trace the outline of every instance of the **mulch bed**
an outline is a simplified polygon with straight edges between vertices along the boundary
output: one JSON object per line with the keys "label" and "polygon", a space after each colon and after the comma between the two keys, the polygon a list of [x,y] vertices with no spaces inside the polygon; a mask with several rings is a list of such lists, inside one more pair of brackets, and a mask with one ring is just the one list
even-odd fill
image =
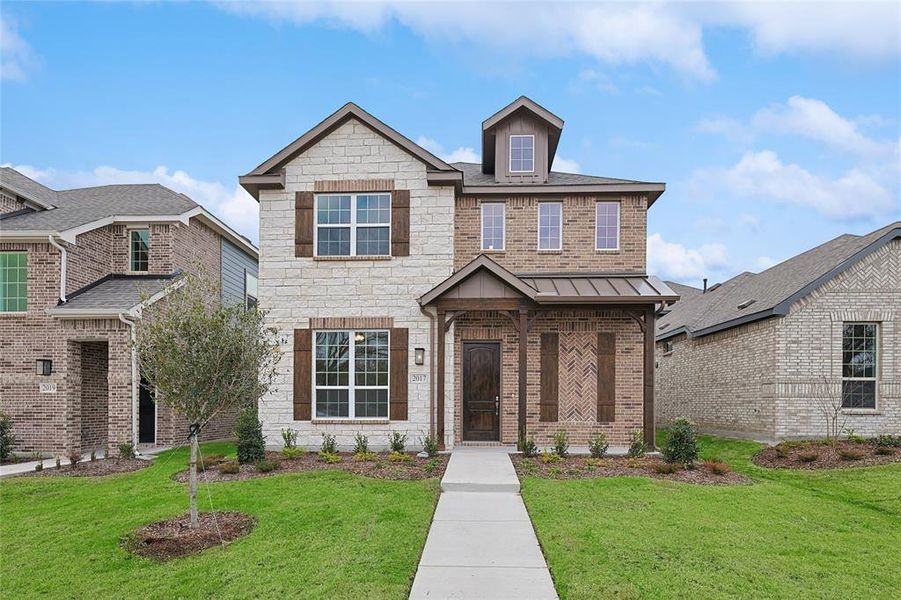
{"label": "mulch bed", "polygon": [[708,485],[730,485],[751,483],[749,478],[733,471],[722,474],[713,473],[700,462],[692,469],[679,468],[675,473],[658,473],[655,469],[655,465],[663,464],[662,458],[654,457],[644,457],[635,459],[621,456],[613,456],[595,460],[584,456],[571,456],[556,462],[545,463],[540,457],[528,458],[518,455],[510,455],[518,475],[564,480],[624,476],[644,476],[663,480]]}
{"label": "mulch bed", "polygon": [[256,518],[239,512],[208,512],[199,514],[197,529],[190,529],[190,517],[187,513],[178,517],[149,524],[136,530],[122,542],[129,551],[141,556],[161,561],[192,555],[214,546],[225,545],[248,534],[256,525]]}
{"label": "mulch bed", "polygon": [[[810,470],[870,466],[897,462],[901,462],[901,449],[890,447],[890,454],[877,454],[877,445],[869,440],[861,442],[841,440],[834,443],[818,440],[816,441],[795,441],[783,442],[775,446],[764,448],[753,458],[753,462],[760,466],[770,468],[784,468]],[[859,459],[854,457],[860,455]]]}
{"label": "mulch bed", "polygon": [[109,458],[92,461],[78,462],[74,470],[71,465],[64,465],[58,468],[54,466],[54,459],[44,460],[44,469],[40,471],[34,471],[22,474],[22,476],[94,477],[133,472],[150,466],[152,462],[147,460],[133,459],[123,459]]}
{"label": "mulch bed", "polygon": [[[322,470],[341,470],[368,477],[393,480],[418,480],[443,477],[450,455],[443,454],[433,459],[417,457],[414,453],[407,453],[412,459],[408,462],[389,462],[387,453],[378,453],[375,461],[359,461],[350,453],[340,453],[341,461],[336,463],[325,463],[316,452],[310,452],[300,457],[288,459],[278,452],[266,452],[266,459],[278,461],[279,467],[275,470],[263,473],[253,464],[241,464],[238,473],[220,473],[216,467],[210,467],[203,473],[198,473],[198,480],[209,482],[238,481],[280,474]],[[176,473],[173,477],[176,481],[184,483],[188,481],[189,473],[187,469]]]}

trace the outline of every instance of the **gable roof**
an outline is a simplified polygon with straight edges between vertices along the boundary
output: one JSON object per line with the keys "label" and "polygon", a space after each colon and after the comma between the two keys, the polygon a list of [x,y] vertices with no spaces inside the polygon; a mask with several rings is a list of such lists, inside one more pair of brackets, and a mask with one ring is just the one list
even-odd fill
{"label": "gable roof", "polygon": [[32,203],[41,208],[48,209],[53,208],[57,198],[57,192],[31,179],[19,172],[9,167],[0,167],[0,186],[1,186],[13,192],[22,199]]}
{"label": "gable roof", "polygon": [[679,294],[680,298],[683,300],[688,298],[692,298],[705,292],[700,288],[695,287],[671,281],[663,281],[666,285]]}
{"label": "gable roof", "polygon": [[788,314],[791,305],[894,239],[901,239],[901,220],[863,236],[845,234],[756,274],[745,272],[702,294],[678,302],[657,322],[657,341],[685,333],[693,337],[699,337],[762,319]]}
{"label": "gable roof", "polygon": [[356,119],[421,161],[431,170],[454,172],[454,168],[427,150],[401,134],[354,103],[350,101],[244,176],[239,177],[239,183],[252,195],[258,199],[260,189],[267,189],[266,185],[275,184],[274,177],[280,176],[280,170],[290,161],[350,119]]}
{"label": "gable roof", "polygon": [[523,95],[498,111],[482,123],[482,161],[481,170],[487,173],[493,173],[495,167],[494,163],[495,157],[495,136],[494,127],[518,111],[526,111],[545,123],[548,128],[548,171],[552,165],[564,123],[562,119],[529,98]]}
{"label": "gable roof", "polygon": [[421,297],[418,302],[424,306],[432,302],[452,289],[480,270],[484,269],[510,287],[530,299],[534,299],[538,292],[533,288],[518,278],[512,273],[485,255],[481,254]]}
{"label": "gable roof", "polygon": [[93,283],[69,295],[66,302],[47,310],[50,315],[61,318],[107,317],[126,313],[139,317],[142,308],[155,302],[185,283],[180,271],[169,275],[108,275]]}

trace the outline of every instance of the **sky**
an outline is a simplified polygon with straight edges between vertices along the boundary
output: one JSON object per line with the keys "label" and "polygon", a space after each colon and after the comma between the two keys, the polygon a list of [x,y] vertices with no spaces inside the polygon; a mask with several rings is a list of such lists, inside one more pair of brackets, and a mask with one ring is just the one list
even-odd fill
{"label": "sky", "polygon": [[481,121],[524,93],[565,120],[554,170],[667,183],[667,191],[648,211],[649,272],[682,283],[719,282],[744,271],[759,271],[844,233],[864,234],[901,217],[901,2],[580,3],[404,2],[323,3],[243,2],[0,2],[0,161],[55,189],[117,183],[158,182],[192,197],[256,242],[258,204],[236,184],[239,178],[348,101],[355,102],[408,137],[448,160],[479,161]]}

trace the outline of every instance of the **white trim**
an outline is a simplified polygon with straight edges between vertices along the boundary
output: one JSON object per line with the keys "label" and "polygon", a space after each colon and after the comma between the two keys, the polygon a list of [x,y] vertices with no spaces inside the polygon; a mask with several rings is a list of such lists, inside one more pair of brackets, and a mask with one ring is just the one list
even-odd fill
{"label": "white trim", "polygon": [[[0,187],[9,190],[17,197],[16,199],[28,205],[32,205],[31,208],[36,208],[45,210],[57,208],[54,205],[38,199],[28,193],[24,192],[14,184],[11,185],[8,180],[0,181]],[[59,192],[43,186],[54,194]],[[25,176],[19,173],[19,175]]]}
{"label": "white trim", "polygon": [[[595,204],[595,225],[594,229],[595,245],[595,250],[601,252],[617,252],[620,250],[621,228],[622,215],[621,213],[622,207],[620,202],[616,201],[597,201]],[[602,248],[598,247],[598,229],[599,225],[598,216],[598,209],[602,204],[607,205],[613,204],[617,206],[616,239],[616,246],[613,248]]]}
{"label": "white trim", "polygon": [[[391,223],[393,215],[392,210],[393,192],[324,192],[314,194],[313,213],[314,236],[313,243],[313,257],[334,259],[349,258],[378,259],[392,256],[391,239],[392,234]],[[388,195],[388,223],[373,223],[357,224],[357,202],[358,196],[366,196],[369,195]],[[335,197],[343,196],[350,197],[350,222],[338,224],[318,224],[318,205],[320,198]],[[350,255],[318,255],[318,233],[320,227],[334,229],[349,228]],[[358,255],[356,245],[356,233],[359,228],[384,228],[388,228],[388,254],[372,254]]]}
{"label": "white trim", "polygon": [[[508,137],[508,169],[510,173],[535,173],[535,134],[510,134]],[[512,141],[514,137],[519,138],[531,138],[532,142],[532,158],[531,156],[532,169],[526,170],[514,170],[512,167]]]}
{"label": "white trim", "polygon": [[[850,414],[870,414],[880,412],[879,389],[879,380],[881,360],[879,355],[880,351],[880,334],[882,329],[880,321],[842,321],[841,326],[842,330],[839,361],[840,375],[841,410]],[[843,375],[844,359],[844,325],[871,325],[875,326],[875,331],[874,340],[875,344],[874,353],[875,364],[873,377],[846,377]],[[868,382],[872,381],[874,385],[874,403],[873,407],[844,407],[844,381],[859,381]]]}
{"label": "white trim", "polygon": [[[563,247],[563,203],[559,201],[551,201],[543,202],[538,202],[537,219],[537,250],[540,252],[561,251]],[[560,220],[558,230],[559,245],[555,248],[541,248],[541,205],[558,205],[560,208],[559,216]]]}
{"label": "white trim", "polygon": [[[483,251],[505,251],[506,241],[506,202],[482,202],[480,208],[480,249]],[[499,248],[487,248],[485,242],[485,226],[484,228],[485,218],[484,212],[487,205],[501,205],[503,213],[501,247]]]}
{"label": "white trim", "polygon": [[[333,420],[350,421],[369,421],[382,422],[390,418],[390,410],[391,360],[390,356],[391,348],[391,329],[385,328],[329,329],[323,328],[311,330],[312,343],[311,370],[312,375],[311,387],[311,420],[329,421]],[[387,384],[383,386],[373,386],[369,385],[359,386],[360,389],[385,389],[387,398],[387,414],[383,417],[356,417],[355,412],[355,394],[357,387],[354,381],[355,369],[355,345],[354,334],[359,332],[385,332],[387,336],[388,360]],[[348,386],[317,386],[316,380],[317,374],[316,368],[317,344],[316,337],[318,333],[346,333],[348,337]],[[325,390],[335,389],[348,391],[348,416],[327,416],[319,417],[316,413],[317,388]]]}

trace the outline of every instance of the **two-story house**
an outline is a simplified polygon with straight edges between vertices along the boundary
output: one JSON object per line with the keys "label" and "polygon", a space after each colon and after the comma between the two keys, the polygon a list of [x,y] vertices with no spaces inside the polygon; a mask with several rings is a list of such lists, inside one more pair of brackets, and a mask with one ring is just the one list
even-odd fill
{"label": "two-story house", "polygon": [[[0,169],[0,409],[12,418],[16,451],[51,453],[105,449],[115,452],[120,442],[166,446],[186,439],[187,424],[162,405],[157,406],[142,381],[128,340],[143,307],[163,298],[184,283],[179,274],[197,269],[220,282],[222,302],[256,302],[257,248],[188,197],[159,185],[117,185],[54,191],[10,168]],[[204,438],[231,437],[234,415],[227,415],[205,428]]]}
{"label": "two-story house", "polygon": [[260,301],[285,344],[293,339],[293,360],[282,360],[276,386],[259,404],[268,443],[276,443],[283,428],[298,430],[301,443],[314,447],[328,431],[346,448],[357,432],[367,433],[374,445],[384,446],[391,432],[403,432],[415,447],[430,433],[446,448],[465,442],[513,444],[521,434],[547,446],[556,431],[567,431],[573,444],[585,445],[594,434],[604,432],[613,445],[624,446],[636,430],[653,444],[654,326],[656,308],[679,297],[646,270],[646,212],[664,191],[664,184],[555,172],[551,170],[564,121],[528,98],[521,97],[482,122],[482,162],[448,164],[350,102],[239,180],[260,203]]}

